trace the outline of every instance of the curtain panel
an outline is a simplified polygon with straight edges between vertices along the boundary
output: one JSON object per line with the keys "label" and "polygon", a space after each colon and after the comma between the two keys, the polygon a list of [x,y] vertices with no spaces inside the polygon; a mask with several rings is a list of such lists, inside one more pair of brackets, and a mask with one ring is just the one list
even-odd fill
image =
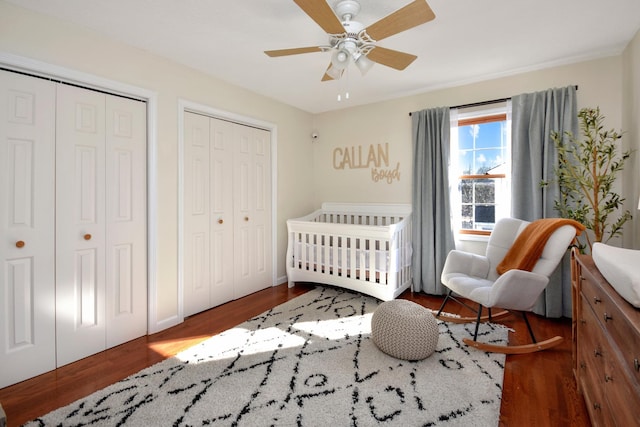
{"label": "curtain panel", "polygon": [[413,257],[412,261],[413,277],[413,290],[441,296],[447,292],[441,283],[440,278],[448,252],[455,248],[453,233],[451,225],[451,212],[449,178],[450,138],[450,112],[448,107],[440,107],[412,113],[413,171],[412,202],[413,209],[412,218]]}
{"label": "curtain panel", "polygon": [[[559,196],[559,187],[555,180],[554,170],[557,164],[557,154],[550,132],[556,131],[562,134],[568,131],[577,135],[578,129],[576,90],[574,86],[555,88],[544,91],[519,95],[512,97],[512,182],[511,186],[512,208],[512,216],[529,221],[542,218],[559,217],[558,213],[554,208],[554,202]],[[571,292],[569,255],[568,254],[551,277],[549,284],[536,305],[534,312],[549,317],[571,317]],[[550,181],[549,185],[542,187],[541,181]]]}

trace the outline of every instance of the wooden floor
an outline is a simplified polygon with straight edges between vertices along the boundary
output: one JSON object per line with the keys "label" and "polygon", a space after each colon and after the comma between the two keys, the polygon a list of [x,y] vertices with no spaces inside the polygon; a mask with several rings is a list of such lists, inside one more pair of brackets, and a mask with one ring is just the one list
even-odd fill
{"label": "wooden floor", "polygon": [[[307,291],[311,286],[300,283],[291,289],[282,285],[262,291],[188,318],[182,324],[153,335],[140,338],[37,377],[0,390],[0,402],[6,413],[8,426],[16,426],[72,402],[164,359],[211,336],[236,325],[270,308]],[[530,315],[531,324],[539,340],[560,334],[565,337],[563,344],[551,350],[527,355],[507,356],[504,378],[500,422],[500,426],[568,426],[575,427],[590,426],[583,399],[577,392],[572,372],[571,337],[571,323],[568,319],[552,320]],[[520,317],[510,316],[502,322],[517,332],[510,334],[510,343],[515,344],[528,343],[526,328]],[[438,308],[443,298],[417,293],[405,292],[400,298],[409,299],[430,308]],[[446,306],[446,312],[466,315],[455,302]]]}

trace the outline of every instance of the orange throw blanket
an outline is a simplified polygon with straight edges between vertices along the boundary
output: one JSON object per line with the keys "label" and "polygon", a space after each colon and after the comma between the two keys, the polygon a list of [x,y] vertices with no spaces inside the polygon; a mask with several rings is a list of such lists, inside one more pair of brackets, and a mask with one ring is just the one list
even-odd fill
{"label": "orange throw blanket", "polygon": [[555,230],[564,225],[571,225],[575,227],[578,235],[585,229],[585,226],[574,220],[562,218],[547,218],[533,221],[520,233],[511,247],[503,259],[496,268],[498,274],[504,274],[507,270],[515,269],[531,271],[537,262],[541,255],[548,239]]}

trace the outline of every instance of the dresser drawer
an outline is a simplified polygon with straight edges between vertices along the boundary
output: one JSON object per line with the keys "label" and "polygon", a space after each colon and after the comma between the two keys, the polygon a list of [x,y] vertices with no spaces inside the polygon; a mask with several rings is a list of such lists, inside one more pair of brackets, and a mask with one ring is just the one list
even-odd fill
{"label": "dresser drawer", "polygon": [[578,344],[579,363],[581,364],[582,370],[592,377],[592,382],[599,383],[603,381],[605,377],[605,357],[611,352],[609,344],[602,328],[593,311],[586,301],[584,294],[579,302],[581,303],[580,318],[578,324],[578,333],[580,337]]}
{"label": "dresser drawer", "polygon": [[608,412],[608,408],[602,395],[602,391],[597,384],[592,382],[590,378],[586,375],[580,375],[580,373],[585,373],[584,368],[579,368],[578,384],[580,389],[583,393],[583,395],[591,423],[593,427],[609,426],[614,425],[609,421],[611,418]]}
{"label": "dresser drawer", "polygon": [[615,414],[615,422],[617,427],[624,427],[638,425],[640,422],[640,390],[636,381],[629,377],[629,374],[619,360],[615,359],[607,359],[605,364],[604,395],[611,412]]}
{"label": "dresser drawer", "polygon": [[580,317],[577,323],[577,332],[580,338],[577,344],[578,386],[584,397],[586,406],[593,426],[611,426],[611,416],[604,395],[604,391],[601,385],[605,376],[604,342],[606,345],[606,339],[603,334],[602,328],[596,318],[584,295],[578,299]]}
{"label": "dresser drawer", "polygon": [[621,361],[627,368],[630,374],[636,382],[640,383],[640,335],[637,324],[632,323],[633,318],[639,315],[640,311],[631,308],[629,313],[628,304],[620,305],[620,298],[611,287],[607,284],[611,292],[607,292],[603,287],[597,286],[592,280],[582,280],[582,293],[588,304],[593,310],[605,330],[605,334],[609,335],[618,348],[620,353]]}

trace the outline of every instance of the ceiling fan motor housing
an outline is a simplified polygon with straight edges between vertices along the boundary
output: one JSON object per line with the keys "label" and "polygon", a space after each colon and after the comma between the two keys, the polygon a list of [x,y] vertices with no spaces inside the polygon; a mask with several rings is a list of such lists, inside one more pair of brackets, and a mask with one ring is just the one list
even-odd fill
{"label": "ceiling fan motor housing", "polygon": [[360,9],[360,5],[357,1],[353,0],[340,0],[335,4],[334,9],[337,15],[341,21],[347,21],[352,19],[359,13]]}

